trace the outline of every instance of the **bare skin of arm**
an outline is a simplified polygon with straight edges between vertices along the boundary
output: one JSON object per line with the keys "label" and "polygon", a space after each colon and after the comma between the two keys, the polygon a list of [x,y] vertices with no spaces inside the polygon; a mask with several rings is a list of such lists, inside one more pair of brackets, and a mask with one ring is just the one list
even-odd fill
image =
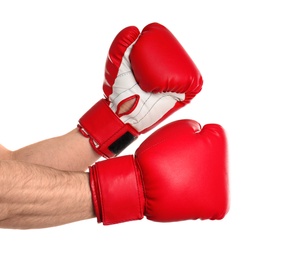
{"label": "bare skin of arm", "polygon": [[100,157],[92,148],[89,143],[89,139],[81,135],[77,129],[73,129],[73,130],[64,135],[44,140],[24,147],[14,151],[9,150],[0,144],[0,160],[11,160],[22,161],[52,167],[58,169],[70,171],[84,171],[91,165],[99,159]]}
{"label": "bare skin of arm", "polygon": [[96,217],[93,210],[89,180],[89,174],[85,172],[67,171],[57,170],[53,168],[24,162],[9,160],[2,160],[0,164],[0,228],[21,229],[28,229],[52,227],[87,219]]}
{"label": "bare skin of arm", "polygon": [[85,170],[90,165],[94,163],[100,156],[94,152],[87,139],[78,132],[77,128],[62,136],[49,139],[27,146],[15,151],[10,151],[0,144],[0,228],[21,229],[43,228],[61,225],[94,217],[90,190],[89,185],[89,175]]}
{"label": "bare skin of arm", "polygon": [[93,149],[90,145],[89,139],[80,134],[79,130],[76,128],[64,135],[44,140],[24,147],[14,151],[11,151],[3,147],[0,147],[0,160],[6,159],[29,162],[34,164],[38,164],[51,167],[62,170],[73,171],[84,171],[91,165],[99,159],[100,157]]}

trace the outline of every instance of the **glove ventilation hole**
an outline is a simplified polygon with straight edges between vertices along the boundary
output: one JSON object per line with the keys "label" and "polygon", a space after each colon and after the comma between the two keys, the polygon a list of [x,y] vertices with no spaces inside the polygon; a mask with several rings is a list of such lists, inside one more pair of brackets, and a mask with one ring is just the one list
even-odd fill
{"label": "glove ventilation hole", "polygon": [[120,117],[124,115],[130,114],[136,107],[139,101],[139,95],[133,95],[123,100],[117,105],[117,109],[116,114]]}

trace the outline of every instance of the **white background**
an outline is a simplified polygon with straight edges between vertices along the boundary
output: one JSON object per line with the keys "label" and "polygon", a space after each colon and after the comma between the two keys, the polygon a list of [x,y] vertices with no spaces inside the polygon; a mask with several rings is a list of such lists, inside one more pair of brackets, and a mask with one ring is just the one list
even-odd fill
{"label": "white background", "polygon": [[[194,60],[203,75],[204,81],[203,89],[188,106],[177,112],[162,124],[182,118],[190,118],[198,121],[203,125],[207,123],[219,123],[226,129],[229,143],[230,195],[230,211],[222,221],[190,221],[163,224],[144,220],[109,226],[98,225],[95,219],[83,221],[53,228],[37,230],[16,230],[0,229],[0,259],[155,259],[243,259],[293,259],[292,244],[293,223],[292,202],[293,198],[292,183],[293,168],[292,137],[292,90],[293,86],[292,73],[292,27],[293,21],[290,1],[250,1],[188,1],[167,1],[149,0],[144,2],[131,0],[101,1],[31,1],[8,1],[0,0],[0,143],[13,150],[38,141],[66,133],[75,127],[80,116],[102,96],[102,87],[105,60],[110,44],[118,32],[126,26],[135,25],[141,30],[147,24],[156,21],[168,27],[179,40]],[[137,142],[125,150],[122,154],[132,154],[145,136],[141,136]]]}

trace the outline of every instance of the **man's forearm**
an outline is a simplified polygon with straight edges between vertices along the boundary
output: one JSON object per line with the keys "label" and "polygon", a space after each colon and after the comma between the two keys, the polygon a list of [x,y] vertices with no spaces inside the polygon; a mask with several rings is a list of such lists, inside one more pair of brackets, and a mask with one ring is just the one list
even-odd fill
{"label": "man's forearm", "polygon": [[69,171],[83,171],[87,170],[87,167],[91,165],[101,157],[92,149],[89,143],[88,139],[82,136],[78,131],[78,129],[75,129],[64,135],[44,140],[27,146],[12,152],[9,157],[14,160],[23,161],[47,166],[52,167],[58,169]]}
{"label": "man's forearm", "polygon": [[95,217],[93,210],[91,196],[88,173],[80,172],[69,172],[57,170],[56,169],[17,161],[0,161],[0,228],[28,229],[33,228],[43,228],[56,226]]}

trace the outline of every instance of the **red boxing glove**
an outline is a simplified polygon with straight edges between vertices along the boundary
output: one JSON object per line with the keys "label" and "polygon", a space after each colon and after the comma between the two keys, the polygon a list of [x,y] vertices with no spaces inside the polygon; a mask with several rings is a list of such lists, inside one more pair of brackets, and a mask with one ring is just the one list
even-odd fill
{"label": "red boxing glove", "polygon": [[130,155],[118,157],[98,162],[90,168],[90,183],[94,208],[98,221],[106,225],[114,224],[132,220],[138,220],[146,216],[147,219],[160,222],[170,222],[197,219],[222,219],[228,211],[228,190],[227,143],[224,129],[218,124],[207,124],[202,128],[196,121],[188,120],[180,120],[168,124],[157,130],[139,146],[134,157]]}
{"label": "red boxing glove", "polygon": [[[141,134],[150,130],[175,111],[189,103],[194,96],[201,90],[203,82],[201,75],[195,64],[172,33],[165,27],[157,23],[153,23],[146,26],[141,33],[134,25],[124,29],[116,36],[109,50],[105,68],[105,80],[103,86],[105,98],[100,100],[80,118],[78,125],[81,133],[90,139],[90,143],[96,152],[106,158],[115,157]],[[126,112],[121,108],[128,102]]]}

